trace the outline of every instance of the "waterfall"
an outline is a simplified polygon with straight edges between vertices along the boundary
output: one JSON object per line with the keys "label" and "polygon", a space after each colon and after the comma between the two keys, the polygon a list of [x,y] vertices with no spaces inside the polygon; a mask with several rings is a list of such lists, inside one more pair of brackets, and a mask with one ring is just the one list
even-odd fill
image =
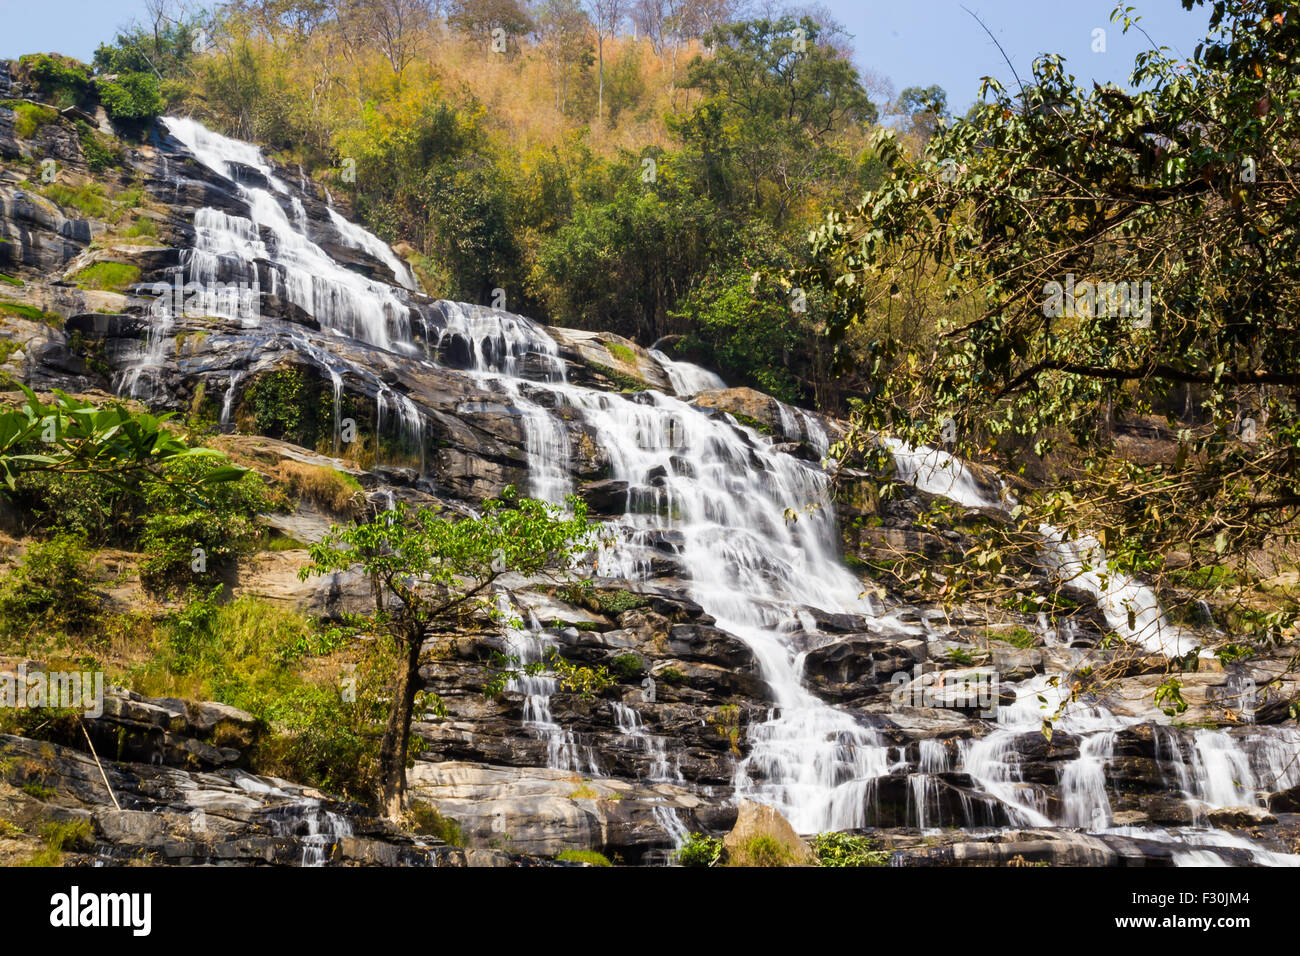
{"label": "waterfall", "polygon": [[[1022,682],[987,734],[959,741],[950,752],[940,741],[920,740],[914,769],[868,718],[831,706],[809,691],[802,681],[803,656],[819,633],[812,609],[860,617],[863,629],[901,638],[924,635],[930,624],[909,625],[877,611],[840,558],[837,521],[825,471],[783,451],[783,441],[799,441],[825,456],[830,440],[814,415],[776,402],[777,439],[684,399],[726,384],[712,372],[652,351],[674,392],[607,393],[570,383],[557,341],[523,316],[461,303],[407,304],[419,284],[385,243],[331,209],[316,223],[256,147],[214,134],[192,120],[168,118],[166,128],[203,165],[228,179],[247,216],[214,209],[196,210],[194,247],[182,256],[183,278],[200,284],[203,312],[255,324],[260,297],[274,295],[298,307],[328,332],[407,356],[419,356],[410,322],[421,323],[428,365],[458,370],[485,394],[465,398],[462,413],[504,408],[518,417],[532,495],[559,504],[574,488],[571,467],[576,442],[594,442],[613,479],[627,484],[626,507],[611,527],[616,541],[598,554],[598,574],[646,583],[651,573],[646,544],[672,531],[682,573],[674,583],[751,651],[771,697],[768,712],[748,726],[748,754],[733,765],[735,794],[777,807],[801,833],[866,827],[877,780],[889,774],[910,773],[908,815],[923,828],[944,773],[965,773],[1020,826],[1075,826],[1117,833],[1105,782],[1118,731],[1144,718],[1119,718],[1100,705],[1069,702],[1068,682],[1041,675]],[[1196,806],[1261,805],[1263,791],[1300,784],[1300,731],[1272,735],[1197,731],[1186,748],[1167,727],[1157,735],[1161,766]],[[1075,538],[1045,525],[1039,528],[1048,566],[1094,596],[1112,629],[1150,650],[1180,656],[1196,645],[1189,635],[1165,620],[1153,590],[1128,576],[1112,573],[1095,538]],[[292,343],[329,374],[333,391],[334,447],[339,452],[344,387],[374,396],[377,425],[395,421],[405,443],[418,445],[423,470],[427,422],[417,402],[380,376],[385,367],[338,356],[298,327]],[[970,508],[1005,510],[1001,494],[949,453],[884,438],[901,480]],[[522,695],[524,727],[545,745],[549,768],[600,774],[594,754],[551,713],[556,678],[520,672],[509,687]],[[1017,745],[1060,710],[1059,728],[1079,737],[1079,755],[1060,770],[1061,810],[1053,820],[1044,785],[1023,780]],[[618,733],[649,759],[648,782],[669,784],[683,779],[651,717],[619,702],[611,710]],[[163,345],[177,315],[161,301],[152,308],[148,346],[119,386],[134,395],[163,361]],[[546,634],[530,611],[521,625],[502,628],[507,647],[522,668],[544,661]],[[396,285],[368,278],[338,263],[318,242],[358,249],[391,271]],[[315,862],[347,823],[308,812],[303,862]],[[1194,862],[1240,838],[1225,836],[1217,842],[1191,837],[1178,862]],[[677,845],[686,830],[671,806],[655,805],[654,817]],[[222,424],[231,419],[241,373],[231,374],[222,405]],[[1072,625],[1067,621],[1058,640],[1068,648]],[[508,596],[501,594],[500,610],[513,618]]]}
{"label": "waterfall", "polygon": [[[216,282],[229,282],[231,275],[246,285],[256,284],[259,263],[269,260],[288,300],[315,318],[322,326],[387,349],[410,340],[409,309],[388,284],[368,279],[340,265],[306,234],[306,219],[295,225],[281,204],[290,188],[278,178],[257,147],[216,134],[190,118],[168,117],[161,119],[169,134],[181,143],[202,165],[230,180],[249,209],[249,218],[228,215],[217,210],[198,210],[195,219],[195,246],[186,263],[187,280],[205,286],[205,309],[212,314],[235,318],[247,317],[230,311],[231,302],[215,290]],[[369,250],[370,240],[359,238],[363,230],[355,226],[342,238],[345,244],[361,244]],[[395,271],[398,283],[408,278]]]}
{"label": "waterfall", "polygon": [[628,510],[619,524],[624,546],[602,556],[601,572],[620,577],[642,570],[632,551],[648,532],[672,529],[681,534],[685,584],[691,597],[753,651],[775,702],[767,718],[749,729],[750,754],[736,766],[737,793],[776,805],[804,833],[864,825],[867,782],[888,770],[888,752],[875,729],[820,700],[801,685],[794,634],[803,632],[797,612],[808,605],[828,611],[870,612],[860,597],[860,585],[839,559],[837,527],[824,472],[773,448],[771,440],[727,417],[713,417],[677,398],[651,391],[628,395],[595,391],[568,383],[554,341],[540,327],[522,317],[446,303],[446,323],[435,344],[440,359],[468,367],[484,387],[501,392],[523,416],[534,492],[549,489],[553,501],[559,474],[568,475],[568,449],[555,408],[574,409],[611,462],[611,477],[629,485]]}
{"label": "waterfall", "polygon": [[687,397],[702,391],[726,389],[725,382],[716,373],[693,364],[674,360],[661,351],[652,348],[649,353],[661,366],[668,378],[674,393],[680,397]]}

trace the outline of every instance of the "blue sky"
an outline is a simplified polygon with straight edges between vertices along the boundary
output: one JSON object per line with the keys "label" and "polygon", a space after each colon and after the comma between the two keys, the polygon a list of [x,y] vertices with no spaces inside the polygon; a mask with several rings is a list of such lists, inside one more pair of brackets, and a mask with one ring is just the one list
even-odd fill
{"label": "blue sky", "polygon": [[[938,83],[947,90],[951,108],[960,113],[975,99],[981,76],[994,75],[1010,86],[1012,76],[995,45],[962,6],[978,14],[1005,49],[1023,79],[1036,55],[1049,50],[1065,54],[1070,70],[1082,80],[1125,82],[1134,54],[1147,43],[1138,35],[1123,36],[1109,21],[1112,0],[821,0],[854,36],[858,66],[889,78],[897,89]],[[62,52],[88,61],[96,45],[141,13],[144,0],[0,0],[0,21],[6,26],[0,39],[0,57],[13,58],[28,52]],[[1178,0],[1126,0],[1139,8],[1145,28],[1155,41],[1189,56],[1203,33],[1209,15],[1203,8],[1187,14]],[[1106,29],[1106,53],[1092,53],[1093,29]]]}

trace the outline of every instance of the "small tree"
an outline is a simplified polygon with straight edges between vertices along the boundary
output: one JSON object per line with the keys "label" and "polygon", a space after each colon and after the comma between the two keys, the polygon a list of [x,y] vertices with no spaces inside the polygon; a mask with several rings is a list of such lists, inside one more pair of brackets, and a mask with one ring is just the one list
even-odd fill
{"label": "small tree", "polygon": [[588,521],[585,503],[570,497],[568,513],[537,499],[513,499],[513,489],[507,489],[502,498],[485,501],[478,517],[448,518],[429,509],[411,509],[401,504],[365,523],[335,528],[310,550],[311,563],[299,571],[299,578],[360,566],[372,583],[375,599],[375,613],[352,619],[352,626],[387,635],[397,646],[399,657],[389,713],[379,752],[379,800],[389,818],[398,819],[406,786],[406,765],[411,721],[418,688],[418,669],[422,645],[430,634],[451,633],[501,621],[493,585],[501,575],[511,571],[527,576],[569,577],[578,559],[595,544],[599,525]]}

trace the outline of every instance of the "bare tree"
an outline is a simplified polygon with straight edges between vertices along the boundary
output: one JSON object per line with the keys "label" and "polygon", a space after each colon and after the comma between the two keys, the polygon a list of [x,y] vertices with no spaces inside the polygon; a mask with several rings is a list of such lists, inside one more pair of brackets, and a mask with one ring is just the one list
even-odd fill
{"label": "bare tree", "polygon": [[571,75],[578,69],[591,63],[590,21],[577,0],[546,0],[537,12],[537,34],[540,48],[545,54],[555,87],[557,112],[565,112]]}
{"label": "bare tree", "polygon": [[395,75],[400,77],[406,68],[419,54],[421,45],[435,12],[433,0],[346,0],[347,6],[344,18],[354,34],[378,47],[388,61]]}
{"label": "bare tree", "polygon": [[598,81],[598,119],[603,118],[603,45],[606,38],[614,35],[626,14],[625,0],[586,0],[588,9],[597,37]]}

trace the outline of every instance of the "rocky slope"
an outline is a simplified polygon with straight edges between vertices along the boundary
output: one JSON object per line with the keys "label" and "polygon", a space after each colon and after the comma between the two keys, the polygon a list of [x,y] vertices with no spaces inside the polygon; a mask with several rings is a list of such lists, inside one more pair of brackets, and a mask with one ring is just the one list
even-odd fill
{"label": "rocky slope", "polygon": [[[1182,678],[1189,709],[1176,726],[1150,704],[1166,661],[1129,651],[1124,677],[1046,740],[1036,725],[1037,699],[1057,676],[1116,653],[1095,648],[1108,626],[1098,613],[1067,632],[1009,613],[925,607],[881,580],[856,580],[842,605],[807,590],[826,576],[789,558],[816,545],[865,561],[962,547],[961,535],[921,532],[911,520],[928,492],[885,504],[843,486],[837,524],[819,462],[839,426],[748,389],[728,389],[701,372],[615,336],[536,326],[510,314],[426,297],[389,249],[347,223],[345,209],[303,175],[186,122],[163,123],[145,144],[121,144],[121,164],[92,173],[74,117],[63,116],[20,139],[12,110],[0,108],[0,266],[2,373],[36,389],[133,396],[153,409],[205,414],[219,423],[233,457],[269,474],[285,460],[329,465],[356,477],[371,509],[399,500],[462,510],[512,484],[550,498],[572,489],[625,534],[590,596],[577,604],[540,581],[506,580],[503,594],[531,624],[525,631],[463,635],[427,645],[421,677],[449,711],[421,718],[411,792],[460,824],[468,850],[393,831],[351,804],[241,770],[240,717],[203,704],[118,696],[94,730],[104,774],[74,736],[55,744],[3,737],[0,817],[21,823],[49,814],[94,824],[89,858],[179,863],[501,864],[591,847],[627,863],[663,863],[688,831],[724,833],[736,822],[738,793],[779,805],[809,829],[860,828],[903,865],[1281,863],[1296,852],[1300,735],[1281,705],[1299,693],[1282,656],[1225,667],[1212,660]],[[242,562],[234,587],[325,618],[367,606],[369,590],[356,574],[298,581],[302,550],[260,553]],[[618,683],[594,699],[519,685],[485,698],[494,653],[534,653],[550,645],[571,661],[609,666]],[[251,397],[262,381],[288,374],[304,384],[307,412],[291,438],[261,436]],[[265,520],[299,543],[319,540],[335,517],[307,506]],[[764,607],[749,619],[707,583],[700,555],[713,547],[737,593]],[[782,527],[745,500],[780,493],[811,509]],[[11,67],[0,65],[0,101],[35,98]],[[153,284],[174,288],[197,281],[195,308],[170,308]],[[1241,721],[1243,689],[1273,683],[1267,700],[1251,701],[1258,723]],[[696,522],[716,507],[716,525],[728,542],[701,542]],[[69,199],[85,183],[100,184],[102,203]],[[41,181],[43,159],[54,159],[54,190]],[[992,693],[975,699],[961,689],[970,682]]]}

